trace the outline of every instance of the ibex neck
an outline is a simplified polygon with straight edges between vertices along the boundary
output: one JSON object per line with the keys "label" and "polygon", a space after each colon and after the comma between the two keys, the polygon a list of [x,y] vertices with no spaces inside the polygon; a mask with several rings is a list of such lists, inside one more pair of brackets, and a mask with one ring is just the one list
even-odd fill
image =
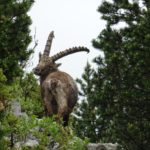
{"label": "ibex neck", "polygon": [[43,75],[41,76],[40,77],[40,84],[45,80],[48,75]]}
{"label": "ibex neck", "polygon": [[47,73],[40,76],[40,83],[42,83],[47,77],[47,76],[53,72],[59,71],[57,69],[56,70],[50,71]]}

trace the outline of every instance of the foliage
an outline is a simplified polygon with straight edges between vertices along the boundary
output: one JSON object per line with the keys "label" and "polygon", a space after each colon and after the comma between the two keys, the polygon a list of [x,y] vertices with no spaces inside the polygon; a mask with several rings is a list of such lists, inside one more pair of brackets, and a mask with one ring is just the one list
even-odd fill
{"label": "foliage", "polygon": [[[14,139],[15,143],[20,142],[24,143],[29,135],[29,134],[33,136],[34,138],[38,140],[39,144],[31,148],[30,149],[45,149],[52,146],[55,142],[59,143],[59,146],[60,150],[75,150],[79,149],[84,150],[88,140],[83,140],[77,137],[76,137],[71,128],[65,128],[59,124],[55,122],[52,118],[48,117],[43,117],[42,119],[38,119],[36,116],[24,117],[20,117],[20,118],[13,115],[7,114],[4,122],[3,123],[1,128],[5,128],[5,134],[6,132],[8,137],[13,135],[13,141]],[[0,143],[1,147],[1,149],[5,148],[8,149],[12,143],[10,142],[12,141],[5,138],[3,138]],[[24,149],[29,149],[28,147],[29,146],[22,145],[20,146]],[[10,121],[5,121],[8,120]]]}
{"label": "foliage", "polygon": [[20,102],[22,107],[22,111],[24,111],[25,110],[28,115],[38,115],[40,118],[43,114],[43,106],[41,98],[40,89],[40,87],[38,83],[36,78],[34,77],[33,73],[29,73],[25,75],[25,77],[20,80],[20,87],[22,94],[20,98],[21,100]]}
{"label": "foliage", "polygon": [[[5,122],[7,111],[9,110],[9,106],[13,98],[16,98],[16,100],[18,95],[15,95],[14,90],[13,92],[14,87],[12,83],[14,77],[23,75],[23,69],[22,69],[29,57],[32,51],[33,50],[27,50],[28,45],[31,41],[31,36],[29,35],[30,31],[29,26],[31,24],[31,20],[27,13],[29,10],[33,2],[33,0],[26,0],[22,1],[14,0],[1,0],[0,3],[0,56],[0,107],[0,125],[1,125]],[[6,134],[5,127],[0,126],[0,140],[1,144],[0,145],[3,145],[3,141],[1,140],[4,136]],[[3,148],[6,149],[8,148]]]}
{"label": "foliage", "polygon": [[[75,128],[78,135],[83,138],[86,137],[88,137],[91,142],[98,142],[101,137],[101,131],[104,127],[104,123],[103,120],[100,119],[100,116],[98,113],[99,109],[98,111],[97,103],[93,100],[96,100],[92,98],[96,95],[95,94],[93,83],[94,70],[91,67],[89,63],[88,62],[84,73],[82,76],[82,81],[81,79],[77,79],[77,81],[80,85],[81,90],[80,95],[80,97],[83,99],[78,104],[76,107],[75,115],[76,113],[77,118],[74,118],[74,122],[73,124]],[[98,117],[99,119],[97,119]]]}
{"label": "foliage", "polygon": [[[76,136],[71,128],[69,127],[64,128],[63,126],[55,122],[52,118],[46,117],[45,118],[41,118],[43,119],[37,124],[39,128],[43,129],[43,131],[41,132],[35,132],[34,136],[35,135],[39,139],[40,143],[37,147],[45,147],[51,144],[55,141],[55,142],[59,143],[59,146],[60,150],[75,150],[79,149],[84,150],[86,145],[88,141],[87,139],[83,140]],[[50,137],[46,136],[50,134],[52,140],[50,144]]]}
{"label": "foliage", "polygon": [[[5,103],[7,103],[7,106],[3,112],[1,112],[1,118],[0,122],[1,126],[0,127],[1,138],[0,147],[2,147],[2,145],[6,147],[13,146],[13,141],[12,143],[11,139],[9,143],[7,139],[6,141],[5,138],[15,134],[16,136],[15,138],[19,140],[20,140],[28,134],[30,129],[32,128],[32,121],[30,122],[29,120],[33,118],[29,118],[34,114],[40,117],[43,115],[43,108],[41,102],[40,95],[39,86],[36,79],[35,78],[32,73],[28,73],[30,74],[26,74],[24,78],[16,78],[12,84],[8,86],[9,85],[4,84],[2,92],[3,96],[5,93]],[[24,110],[24,116],[16,116],[13,111],[12,105],[15,104],[18,100],[18,103],[22,104],[22,114]],[[5,88],[4,89],[5,85],[8,92],[9,90],[9,95],[6,95]],[[2,75],[1,80],[3,79],[5,81],[6,78],[3,76]],[[25,91],[28,91],[28,94],[24,95]],[[6,145],[5,145],[1,143],[6,143]],[[19,115],[21,114],[16,114]]]}
{"label": "foliage", "polygon": [[[93,40],[93,46],[104,53],[104,59],[100,56],[94,59],[94,63],[96,63],[97,67],[94,71],[91,78],[90,83],[86,81],[87,85],[84,85],[85,79],[83,76],[83,82],[80,82],[81,90],[86,97],[84,98],[88,101],[90,109],[96,107],[98,111],[95,113],[95,117],[91,117],[94,121],[97,115],[97,120],[102,120],[101,124],[105,128],[99,130],[100,134],[99,140],[105,142],[118,142],[124,149],[135,150],[146,150],[150,149],[149,145],[150,141],[150,135],[149,131],[150,127],[150,117],[149,119],[150,111],[150,103],[149,99],[150,95],[150,80],[149,76],[150,68],[149,70],[150,60],[150,42],[149,44],[150,36],[150,30],[149,26],[150,22],[150,2],[146,0],[129,1],[127,0],[113,0],[112,2],[104,1],[98,10],[102,15],[102,19],[106,20],[106,26],[95,40]],[[81,112],[82,122],[86,120],[84,111],[88,110],[83,101],[82,106],[78,108]],[[78,131],[83,128],[83,126],[92,128],[92,125],[88,124],[84,125],[85,124],[79,124]],[[92,87],[94,92],[90,93],[90,100],[89,97],[89,93],[86,92],[88,87]],[[95,139],[95,134],[91,134],[89,139]],[[88,74],[86,70],[85,71],[84,76]],[[94,133],[97,128],[95,128]]]}
{"label": "foliage", "polygon": [[15,0],[1,0],[0,3],[0,48],[1,46],[0,53],[0,66],[3,70],[4,75],[7,77],[7,81],[11,81],[14,77],[21,75],[22,75],[23,71],[22,68],[25,64],[29,57],[32,51],[33,50],[27,50],[27,48],[31,41],[31,36],[29,35],[30,31],[29,26],[31,24],[31,20],[27,13],[31,7],[34,1],[32,0],[25,0],[21,1]]}
{"label": "foliage", "polygon": [[[5,106],[6,102],[7,97],[9,97],[9,93],[8,86],[5,85],[6,80],[7,80],[3,73],[2,69],[0,69],[0,125],[1,127],[1,123],[4,119],[4,113],[6,105]],[[3,137],[5,133],[4,131],[0,129],[0,142]]]}
{"label": "foliage", "polygon": [[7,80],[4,74],[3,75],[3,71],[4,70],[0,69],[0,111],[4,109],[4,106],[3,106],[5,102],[5,100],[8,96],[9,98],[9,92],[8,88],[5,84]]}

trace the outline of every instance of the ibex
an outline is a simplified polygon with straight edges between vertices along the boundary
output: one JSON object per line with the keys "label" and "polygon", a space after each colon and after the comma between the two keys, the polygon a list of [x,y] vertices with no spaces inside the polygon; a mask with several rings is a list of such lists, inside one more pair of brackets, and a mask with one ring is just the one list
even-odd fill
{"label": "ibex", "polygon": [[62,118],[63,122],[63,125],[66,126],[68,125],[69,115],[72,111],[77,101],[78,94],[78,90],[75,82],[71,76],[64,72],[58,70],[58,67],[61,65],[54,62],[63,57],[73,53],[84,51],[89,52],[88,48],[82,47],[74,47],[60,52],[50,57],[49,56],[53,38],[54,38],[54,32],[52,31],[49,35],[48,40],[47,40],[43,55],[40,52],[39,57],[39,62],[37,66],[33,70],[36,75],[40,76],[40,79],[41,93],[44,104],[45,112],[47,116],[51,116],[55,114],[59,117],[57,118]]}

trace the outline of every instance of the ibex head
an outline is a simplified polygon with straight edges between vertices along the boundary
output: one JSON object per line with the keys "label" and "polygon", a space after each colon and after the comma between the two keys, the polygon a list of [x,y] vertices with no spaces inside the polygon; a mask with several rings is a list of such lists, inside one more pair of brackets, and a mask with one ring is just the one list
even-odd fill
{"label": "ibex head", "polygon": [[70,54],[72,54],[78,52],[84,51],[89,52],[89,51],[90,50],[85,47],[75,47],[68,49],[65,50],[58,53],[53,56],[49,57],[50,49],[51,49],[52,41],[54,37],[54,31],[52,31],[52,33],[51,31],[47,40],[43,55],[40,52],[39,57],[39,64],[33,69],[34,73],[35,74],[40,76],[45,75],[46,75],[51,72],[58,70],[56,69],[61,65],[56,63],[54,62],[61,58]]}

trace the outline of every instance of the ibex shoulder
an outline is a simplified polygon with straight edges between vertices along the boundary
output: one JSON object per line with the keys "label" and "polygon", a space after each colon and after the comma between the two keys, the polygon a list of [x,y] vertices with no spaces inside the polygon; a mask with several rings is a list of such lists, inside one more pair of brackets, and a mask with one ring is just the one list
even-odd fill
{"label": "ibex shoulder", "polygon": [[43,82],[43,85],[46,86],[47,86],[48,83],[50,85],[51,83],[54,88],[56,85],[62,85],[64,87],[72,87],[73,89],[77,88],[75,82],[71,76],[64,72],[60,71],[57,71],[50,73]]}
{"label": "ibex shoulder", "polygon": [[47,76],[47,79],[51,79],[54,78],[59,80],[63,82],[68,82],[69,80],[73,80],[73,78],[68,74],[64,72],[60,71],[56,71],[51,73]]}

